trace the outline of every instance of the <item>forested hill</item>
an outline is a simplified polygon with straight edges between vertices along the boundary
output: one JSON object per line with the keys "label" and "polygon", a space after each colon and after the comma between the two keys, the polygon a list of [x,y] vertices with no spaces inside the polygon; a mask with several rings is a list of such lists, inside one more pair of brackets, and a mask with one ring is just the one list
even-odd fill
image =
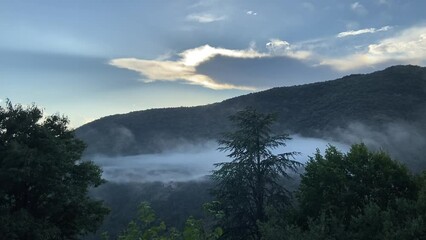
{"label": "forested hill", "polygon": [[276,112],[278,116],[277,130],[301,134],[305,136],[321,136],[339,127],[343,128],[352,122],[361,122],[370,126],[379,126],[386,123],[398,121],[407,122],[417,122],[425,118],[426,108],[426,67],[411,66],[394,66],[374,73],[351,75],[335,80],[291,87],[281,87],[237,97],[218,103],[202,106],[159,109],[140,111],[105,117],[85,125],[76,130],[77,136],[85,141],[88,145],[87,154],[127,155],[160,152],[182,143],[196,143],[202,140],[215,139],[223,132],[230,128],[228,116],[248,106],[252,106],[263,112]]}

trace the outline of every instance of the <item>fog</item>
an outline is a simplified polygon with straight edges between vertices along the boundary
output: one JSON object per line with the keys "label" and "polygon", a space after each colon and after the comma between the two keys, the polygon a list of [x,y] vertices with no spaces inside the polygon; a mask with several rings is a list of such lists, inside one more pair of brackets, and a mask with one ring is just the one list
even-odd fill
{"label": "fog", "polygon": [[384,124],[379,127],[374,127],[358,122],[349,123],[347,127],[337,129],[329,135],[334,136],[334,139],[349,145],[351,144],[363,142],[372,150],[383,150],[391,155],[392,158],[404,163],[412,170],[416,172],[425,169],[426,165],[426,130],[424,127],[424,122],[421,121],[417,123],[395,122]]}
{"label": "fog", "polygon": [[[165,182],[178,182],[196,180],[202,180],[214,170],[214,163],[230,161],[231,159],[227,157],[227,153],[218,151],[218,146],[216,142],[211,141],[193,145],[185,144],[161,154],[147,154],[132,156],[112,157],[100,156],[96,156],[91,159],[96,163],[103,168],[103,178],[112,182],[154,182],[158,181]],[[302,153],[295,156],[295,160],[304,163],[308,160],[308,156],[312,156],[318,147],[322,152],[330,143],[346,153],[350,146],[341,143],[312,138],[305,138],[298,135],[294,135],[292,140],[287,141],[287,146],[274,150],[274,153],[292,152],[293,151]]]}
{"label": "fog", "polygon": [[[186,142],[182,142],[166,152],[155,154],[147,154],[132,156],[122,156],[116,157],[96,156],[91,159],[103,169],[103,177],[108,181],[121,183],[132,182],[180,182],[205,179],[214,169],[214,163],[230,161],[226,152],[217,151],[218,144],[214,141],[196,143],[190,144]],[[314,154],[317,148],[322,152],[330,144],[336,146],[341,152],[347,152],[351,144],[363,142],[372,150],[383,150],[389,153],[393,158],[402,162],[414,171],[425,168],[424,156],[426,155],[426,135],[422,127],[417,125],[400,122],[383,125],[379,127],[373,127],[360,123],[350,123],[344,128],[339,128],[327,134],[330,138],[324,139],[303,137],[299,135],[293,135],[291,140],[287,141],[287,146],[275,149],[273,153],[294,152],[302,153],[294,156],[296,161],[304,163]]]}

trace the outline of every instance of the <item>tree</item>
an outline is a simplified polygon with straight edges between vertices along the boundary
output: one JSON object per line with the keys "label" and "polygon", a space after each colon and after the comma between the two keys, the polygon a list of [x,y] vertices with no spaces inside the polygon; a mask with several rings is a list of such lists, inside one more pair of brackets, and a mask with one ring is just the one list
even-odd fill
{"label": "tree", "polygon": [[[197,220],[191,216],[186,221],[183,231],[181,232],[174,228],[167,227],[165,223],[157,218],[155,213],[148,202],[142,202],[138,207],[138,217],[129,223],[127,227],[118,238],[118,240],[214,240],[219,239],[222,233],[220,228],[217,228],[212,231],[206,227],[202,220]],[[110,239],[108,233],[104,233],[103,239],[106,240]]]}
{"label": "tree", "polygon": [[20,105],[13,106],[8,100],[5,107],[0,107],[0,239],[78,239],[81,235],[95,231],[108,211],[101,202],[90,199],[87,195],[88,189],[99,185],[104,182],[101,178],[101,169],[89,161],[80,160],[85,146],[83,142],[75,138],[73,131],[67,128],[68,120],[64,117],[56,115],[44,117],[42,111],[34,105],[24,108]]}
{"label": "tree", "polygon": [[324,212],[335,216],[342,220],[345,224],[349,224],[352,218],[362,213],[365,206],[369,204],[375,204],[381,209],[385,209],[394,201],[399,198],[411,200],[415,200],[417,195],[417,187],[413,177],[409,172],[406,167],[390,158],[389,155],[383,152],[370,152],[364,144],[356,144],[351,147],[350,151],[346,154],[339,152],[335,147],[329,146],[323,157],[318,151],[312,159],[307,163],[304,174],[301,179],[298,195],[301,211],[306,221],[309,217],[316,218]]}
{"label": "tree", "polygon": [[348,154],[343,154],[334,147],[330,146],[326,150],[324,156],[318,151],[307,164],[301,182],[298,195],[299,201],[298,209],[293,212],[294,218],[285,218],[278,214],[272,215],[268,222],[261,225],[264,239],[306,240],[343,239],[396,239],[400,240],[419,239],[426,239],[426,212],[424,195],[426,174],[414,177],[410,174],[404,166],[394,161],[385,152],[370,152],[364,144],[357,144],[352,146]]}
{"label": "tree", "polygon": [[227,133],[219,142],[221,151],[229,151],[228,155],[233,161],[216,164],[219,169],[213,172],[213,178],[216,183],[214,194],[217,199],[216,210],[222,214],[220,221],[224,231],[224,238],[233,239],[261,239],[258,223],[266,220],[265,208],[269,205],[279,207],[288,203],[289,192],[281,185],[283,178],[289,177],[288,171],[295,171],[299,163],[291,159],[296,152],[291,152],[279,154],[273,154],[272,150],[285,145],[286,141],[290,139],[287,134],[273,136],[271,127],[275,120],[275,116],[271,114],[263,114],[250,107],[230,117],[231,121],[236,125],[237,129],[233,132]]}

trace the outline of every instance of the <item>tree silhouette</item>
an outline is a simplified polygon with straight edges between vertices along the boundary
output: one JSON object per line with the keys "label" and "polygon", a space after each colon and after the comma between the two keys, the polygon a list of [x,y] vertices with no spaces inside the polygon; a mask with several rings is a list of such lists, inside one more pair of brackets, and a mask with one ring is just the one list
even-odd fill
{"label": "tree silhouette", "polygon": [[99,186],[102,182],[100,168],[89,161],[80,160],[85,146],[83,142],[75,138],[73,132],[67,128],[68,120],[64,117],[56,115],[44,117],[42,111],[34,105],[24,108],[20,105],[13,106],[10,101],[6,101],[6,108],[0,107],[0,239],[77,239],[83,234],[95,231],[108,211],[101,202],[90,199],[87,195],[88,188]]}
{"label": "tree silhouette", "polygon": [[281,183],[282,179],[289,177],[288,171],[295,171],[299,163],[291,159],[296,152],[289,152],[275,155],[272,150],[285,145],[286,141],[290,139],[287,134],[273,136],[271,127],[275,120],[275,116],[271,114],[263,114],[250,107],[234,115],[230,118],[237,128],[234,132],[227,133],[220,142],[220,150],[229,152],[228,156],[234,160],[230,162],[220,163],[216,165],[219,169],[214,171],[213,178],[217,183],[214,193],[217,199],[216,210],[222,212],[223,216],[220,223],[224,230],[224,237],[232,239],[260,239],[260,233],[257,224],[266,220],[265,208],[269,205],[279,207],[288,203],[288,192]]}

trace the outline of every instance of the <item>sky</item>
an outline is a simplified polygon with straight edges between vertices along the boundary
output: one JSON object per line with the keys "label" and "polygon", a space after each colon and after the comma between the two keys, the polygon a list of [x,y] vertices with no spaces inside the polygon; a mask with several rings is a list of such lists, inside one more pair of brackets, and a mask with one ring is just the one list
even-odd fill
{"label": "sky", "polygon": [[368,73],[398,64],[411,64],[426,66],[426,1],[422,0],[290,0],[128,0],[0,0],[0,105],[7,100],[24,105],[34,103],[44,109],[46,114],[62,114],[68,116],[74,128],[101,117],[113,114],[155,108],[201,105],[220,101],[233,97],[278,86],[290,86],[334,79],[353,73]]}

